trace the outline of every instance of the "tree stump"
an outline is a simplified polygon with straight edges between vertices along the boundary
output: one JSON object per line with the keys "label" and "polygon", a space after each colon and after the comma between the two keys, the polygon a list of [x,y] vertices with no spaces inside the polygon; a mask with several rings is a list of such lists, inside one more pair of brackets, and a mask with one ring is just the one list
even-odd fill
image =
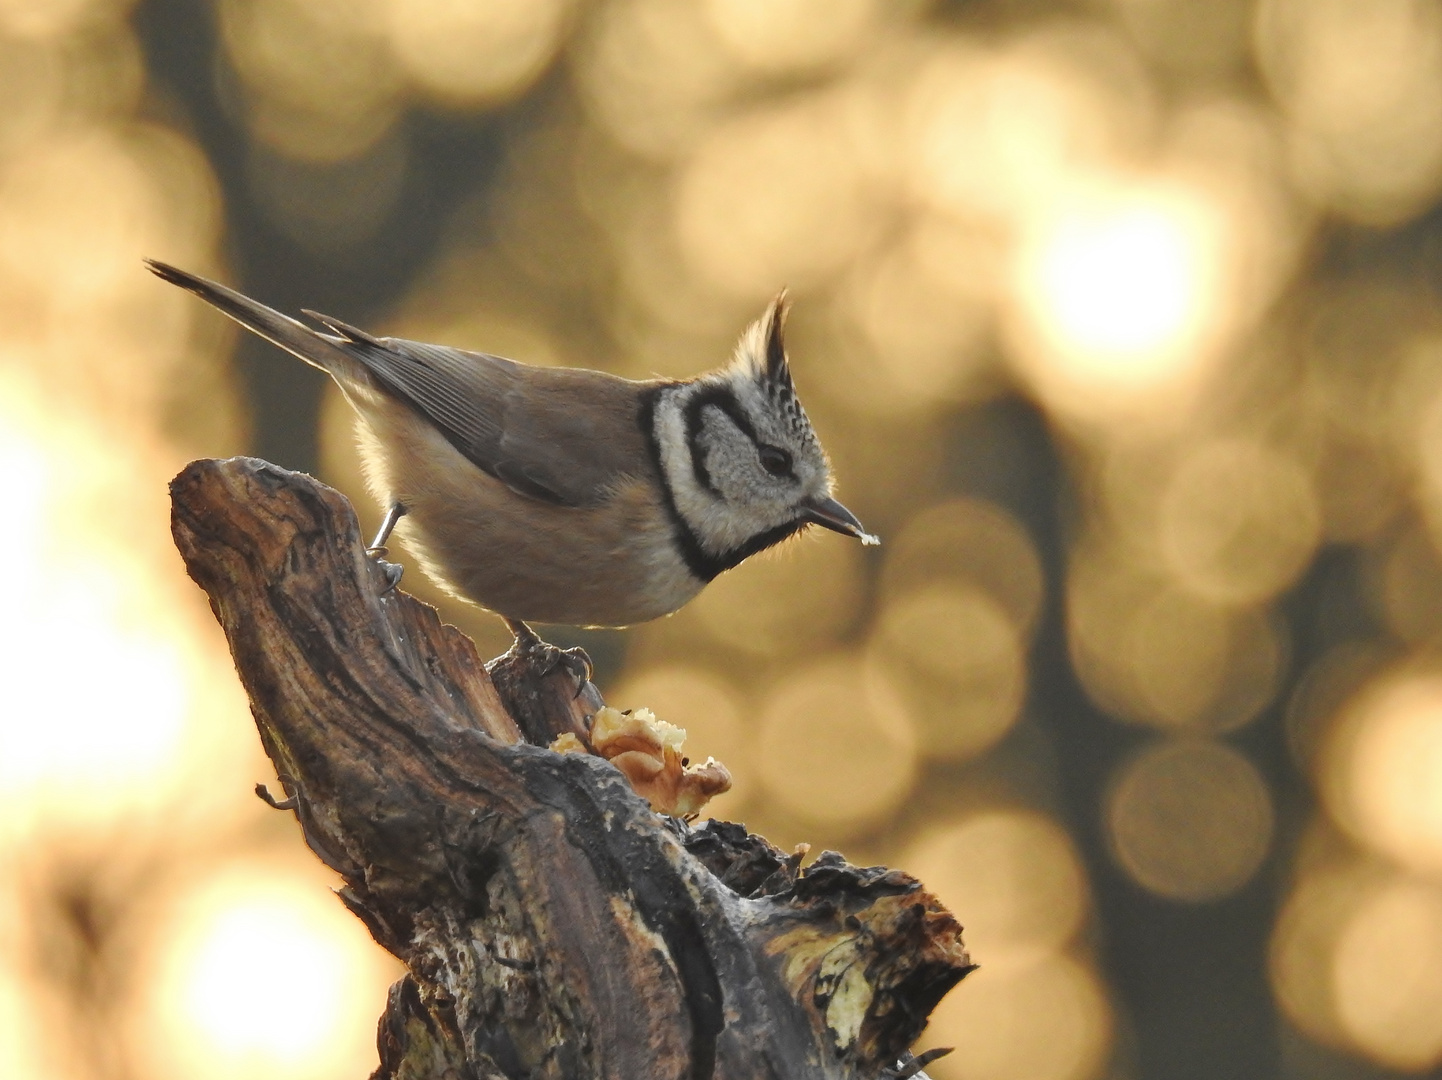
{"label": "tree stump", "polygon": [[487,667],[461,632],[440,622],[434,609],[388,586],[384,567],[366,553],[352,508],[339,492],[256,459],[194,461],[171,483],[173,535],[190,574],[204,589],[227,637],[261,737],[289,798],[272,804],[294,810],[309,848],[344,879],[341,899],[410,973],[392,987],[379,1028],[380,1080],[867,1080],[916,1074],[923,1063],[907,1052],[938,1000],[971,969],[956,920],[914,879],[896,870],[854,867],[829,851],[808,867],[737,825],[709,822],[697,827],[653,812],[616,768],[599,757],[545,749],[559,732],[584,732],[602,702],[585,665],[542,643],[519,644]]}

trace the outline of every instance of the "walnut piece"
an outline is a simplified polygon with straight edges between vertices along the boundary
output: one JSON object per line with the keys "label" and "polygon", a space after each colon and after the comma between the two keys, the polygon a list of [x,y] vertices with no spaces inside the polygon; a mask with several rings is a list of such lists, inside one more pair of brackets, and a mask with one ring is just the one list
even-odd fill
{"label": "walnut piece", "polygon": [[[732,779],[726,767],[709,756],[702,764],[688,764],[681,751],[686,735],[685,730],[658,718],[647,708],[623,711],[605,705],[595,714],[589,738],[595,753],[619,767],[635,789],[659,813],[684,817],[695,816],[709,799],[730,789]],[[549,748],[562,753],[584,753],[588,750],[579,737],[570,732],[561,734]]]}

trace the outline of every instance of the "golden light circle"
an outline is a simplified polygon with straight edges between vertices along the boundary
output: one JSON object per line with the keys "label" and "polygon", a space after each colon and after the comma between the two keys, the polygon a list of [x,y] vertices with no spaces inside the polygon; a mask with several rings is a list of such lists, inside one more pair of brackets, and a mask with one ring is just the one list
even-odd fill
{"label": "golden light circle", "polygon": [[769,695],[761,710],[759,753],[760,776],[767,795],[800,819],[822,825],[837,833],[856,833],[889,817],[910,792],[916,775],[917,741],[905,710],[881,688],[864,679],[859,658],[846,657],[820,662],[790,676]]}
{"label": "golden light circle", "polygon": [[1107,373],[1121,374],[1167,346],[1196,322],[1195,298],[1200,286],[1188,221],[1160,205],[1142,203],[1062,216],[1052,227],[1056,230],[1034,254],[1037,296],[1058,340],[1098,359]]}
{"label": "golden light circle", "polygon": [[954,582],[986,591],[1002,608],[1023,637],[1029,636],[1040,611],[1044,582],[1040,561],[1028,532],[1014,516],[996,504],[981,499],[955,498],[933,504],[912,516],[895,537],[887,536],[883,551],[885,558],[881,581],[883,595],[890,599],[931,583]]}
{"label": "golden light circle", "polygon": [[1442,934],[1442,888],[1401,878],[1377,887],[1357,905],[1341,931],[1332,956],[1332,976],[1338,1018],[1348,1037],[1368,1056],[1392,1068],[1408,1072],[1419,1072],[1442,1062]]}
{"label": "golden light circle", "polygon": [[1428,535],[1420,529],[1413,529],[1393,539],[1387,550],[1381,574],[1381,596],[1389,629],[1401,639],[1412,644],[1422,644],[1436,639],[1442,631],[1437,615],[1442,609],[1442,558]]}
{"label": "golden light circle", "polygon": [[1229,317],[1225,257],[1228,225],[1221,209],[1201,191],[1180,183],[1096,183],[1080,188],[1030,219],[1016,259],[1012,330],[1023,372],[1052,408],[1083,417],[1173,413],[1191,400]]}
{"label": "golden light circle", "polygon": [[1260,68],[1291,122],[1291,168],[1297,183],[1317,200],[1370,225],[1390,225],[1422,210],[1442,185],[1442,56],[1436,46],[1442,23],[1435,5],[1415,0],[1270,0],[1259,7],[1256,50]]}
{"label": "golden light circle", "polygon": [[1255,718],[1274,696],[1282,674],[1285,653],[1273,622],[1263,611],[1221,608],[1174,589],[1161,589],[1138,607],[1130,621],[1123,651],[1138,698],[1140,718],[1164,725],[1218,732],[1233,729]]}
{"label": "golden light circle", "polygon": [[43,47],[34,42],[0,38],[0,61],[13,76],[0,85],[0,150],[7,155],[55,125],[66,113],[70,92],[67,67],[60,49]]}
{"label": "golden light circle", "polygon": [[398,117],[402,82],[386,43],[379,34],[378,4],[337,0],[223,0],[217,5],[222,42],[246,92],[246,125],[259,140],[283,155],[307,161],[333,162],[362,154],[387,133]]}
{"label": "golden light circle", "polygon": [[1127,633],[1126,656],[1142,705],[1168,723],[1185,724],[1203,715],[1220,683],[1231,645],[1228,612],[1173,590],[1160,590],[1137,610]]}
{"label": "golden light circle", "polygon": [[1053,956],[1025,969],[992,972],[984,965],[946,997],[932,1014],[924,1045],[958,1046],[958,1052],[927,1067],[927,1074],[937,1080],[1088,1080],[1100,1071],[1111,1043],[1112,1023],[1105,993],[1094,974],[1069,957]]}
{"label": "golden light circle", "polygon": [[263,205],[270,223],[296,246],[319,257],[334,257],[360,246],[382,229],[404,194],[411,163],[406,141],[399,136],[380,139],[361,153],[340,161],[295,160],[293,156],[256,150],[248,160],[247,181],[254,200]]}
{"label": "golden light circle", "polygon": [[1115,102],[1073,53],[1074,41],[1066,41],[1064,32],[1051,39],[1044,33],[1004,51],[991,52],[955,36],[916,66],[901,112],[903,180],[923,201],[962,220],[981,219],[1015,228],[1055,199],[1066,179],[1099,169],[1114,152],[1120,118]]}
{"label": "golden light circle", "polygon": [[956,823],[928,828],[908,851],[902,864],[965,923],[968,948],[988,972],[1033,964],[1063,949],[1079,930],[1086,912],[1086,887],[1083,871],[1069,836],[1050,817],[1028,810],[992,809],[977,812]]}
{"label": "golden light circle", "polygon": [[662,0],[617,0],[600,6],[585,23],[587,32],[576,54],[575,70],[583,102],[606,133],[632,152],[669,162],[685,156],[708,130],[742,82],[743,65],[722,43],[707,17],[704,4]]}
{"label": "golden light circle", "polygon": [[[110,297],[126,288],[144,244],[165,238],[170,229],[159,185],[123,137],[106,129],[62,133],[33,144],[7,169],[0,190],[0,271],[15,279],[36,285],[64,279],[70,292],[89,299]],[[62,305],[67,299],[57,296],[50,301]]]}
{"label": "golden light circle", "polygon": [[558,47],[572,5],[570,0],[388,0],[385,7],[385,27],[388,40],[401,69],[423,93],[448,104],[489,104],[520,93],[545,69]]}
{"label": "golden light circle", "polygon": [[35,1037],[38,1031],[58,1030],[59,1022],[48,1015],[42,1001],[43,989],[0,965],[0,1074],[12,1080],[45,1080],[65,1068],[56,1058],[63,1058],[64,1051],[54,1046],[52,1040]]}
{"label": "golden light circle", "polygon": [[754,557],[711,583],[690,605],[691,611],[713,637],[731,647],[752,655],[781,657],[836,638],[856,617],[860,601],[862,552],[858,544],[836,537],[807,535],[781,546],[780,550]]}
{"label": "golden light circle", "polygon": [[685,729],[687,736],[683,751],[694,761],[703,761],[711,755],[727,767],[732,777],[732,789],[708,803],[704,811],[706,817],[725,818],[735,815],[752,796],[757,782],[754,749],[755,733],[739,694],[729,682],[704,668],[683,664],[648,667],[636,673],[628,673],[621,685],[607,695],[609,702],[621,709],[648,708],[660,719]]}
{"label": "golden light circle", "polygon": [[[1404,430],[1411,429],[1411,446],[1407,447],[1420,475],[1419,495],[1423,517],[1429,529],[1434,547],[1442,550],[1442,388],[1428,387],[1428,400],[1420,409],[1410,403],[1407,407],[1396,409],[1394,416],[1380,422],[1394,424]],[[1433,349],[1417,348],[1417,368],[1436,371],[1436,353]]]}
{"label": "golden light circle", "polygon": [[6,33],[22,39],[40,40],[57,38],[84,28],[88,24],[94,24],[123,18],[123,12],[135,0],[0,0],[0,26]]}
{"label": "golden light circle", "polygon": [[1285,588],[1305,569],[1320,539],[1320,515],[1312,482],[1293,457],[1258,442],[1236,437],[1200,443],[1186,455],[1171,478],[1161,504],[1161,549],[1170,571],[1187,587],[1220,603],[1242,604],[1264,600]]}
{"label": "golden light circle", "polygon": [[1134,716],[1139,702],[1123,646],[1129,632],[1133,613],[1141,607],[1156,585],[1119,544],[1088,536],[1073,551],[1067,575],[1065,609],[1068,651],[1073,667],[1090,698],[1105,711],[1117,716]]}
{"label": "golden light circle", "polygon": [[772,292],[780,281],[801,289],[817,285],[843,267],[859,248],[874,222],[855,150],[848,137],[847,99],[838,97],[813,99],[747,113],[713,130],[679,175],[675,204],[677,237],[689,264],[714,287],[738,296],[760,296]]}
{"label": "golden light circle", "polygon": [[868,675],[889,685],[907,705],[919,736],[918,749],[924,756],[960,761],[979,755],[996,743],[1014,723],[1024,697],[1026,666],[1018,631],[1006,612],[986,593],[974,587],[942,585],[898,597],[883,610],[867,650]]}
{"label": "golden light circle", "polygon": [[361,1074],[375,1062],[374,1021],[384,1004],[387,984],[396,972],[361,926],[311,873],[293,875],[271,863],[247,862],[229,866],[177,896],[145,959],[154,966],[133,1035],[152,1075],[181,1078],[203,1074],[221,1080],[257,1075],[315,1080]]}
{"label": "golden light circle", "polygon": [[1233,729],[1253,720],[1277,692],[1288,652],[1276,620],[1265,610],[1224,606],[1177,587],[1138,566],[1138,559],[1122,545],[1092,541],[1079,546],[1068,575],[1067,631],[1072,664],[1091,698],[1114,716],[1164,727],[1214,733]]}
{"label": "golden light circle", "polygon": [[969,302],[941,284],[908,246],[887,252],[875,252],[854,269],[834,302],[841,342],[829,364],[833,381],[826,391],[844,399],[851,408],[867,414],[887,416],[953,403],[982,394],[986,389],[987,334],[991,320],[991,310],[979,302]]}
{"label": "golden light circle", "polygon": [[862,46],[878,15],[878,0],[705,0],[704,7],[707,19],[724,47],[749,67],[768,73],[788,73],[828,66],[846,58]]}
{"label": "golden light circle", "polygon": [[1228,895],[1245,885],[1257,871],[1270,847],[1274,815],[1266,783],[1248,759],[1226,745],[1209,740],[1173,739],[1158,742],[1126,763],[1114,782],[1106,803],[1106,826],[1116,860],[1138,884],[1166,898],[1196,902],[1212,900]]}
{"label": "golden light circle", "polygon": [[[26,568],[11,581],[8,603],[12,618],[0,626],[0,651],[9,659],[0,693],[0,843],[34,829],[109,830],[126,814],[153,812],[169,798],[203,803],[209,794],[190,792],[191,766],[215,765],[217,752],[247,769],[253,757],[235,749],[245,734],[226,735],[202,724],[239,706],[234,679],[215,686],[214,638],[198,633],[171,587],[164,529],[163,479],[174,467],[171,459],[153,460],[143,451],[141,436],[119,445],[85,413],[62,411],[13,370],[0,369],[0,465],[17,519],[10,538],[11,552]],[[90,642],[89,679],[68,679],[66,654],[52,645],[69,633]]]}
{"label": "golden light circle", "polygon": [[1442,872],[1442,675],[1429,672],[1392,673],[1366,687],[1346,709],[1323,754],[1321,787],[1334,817],[1372,848],[1420,872]]}
{"label": "golden light circle", "polygon": [[1285,1015],[1311,1038],[1332,1046],[1346,1043],[1337,1012],[1333,965],[1339,935],[1373,885],[1377,872],[1361,865],[1349,864],[1316,868],[1304,874],[1288,897],[1273,927],[1269,948],[1269,972],[1272,988]]}

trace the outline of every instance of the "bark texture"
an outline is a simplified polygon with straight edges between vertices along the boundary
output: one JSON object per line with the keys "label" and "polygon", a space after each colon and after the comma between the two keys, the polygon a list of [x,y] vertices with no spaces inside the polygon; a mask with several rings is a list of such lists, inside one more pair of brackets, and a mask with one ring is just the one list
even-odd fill
{"label": "bark texture", "polygon": [[438,620],[435,610],[388,586],[383,567],[366,555],[353,511],[343,496],[308,477],[244,458],[193,462],[172,482],[173,534],[190,574],[207,593],[228,640],[261,736],[313,852],[344,878],[343,901],[410,973],[392,988],[379,1028],[381,1080],[832,1080],[907,1075],[910,1047],[935,1004],[971,968],[956,920],[912,878],[897,870],[853,867],[831,852],[807,867],[736,825],[710,822],[699,828],[654,813],[613,766],[596,756],[553,753],[543,747],[564,730],[584,734],[601,698],[579,658],[534,641],[484,665],[468,638]]}

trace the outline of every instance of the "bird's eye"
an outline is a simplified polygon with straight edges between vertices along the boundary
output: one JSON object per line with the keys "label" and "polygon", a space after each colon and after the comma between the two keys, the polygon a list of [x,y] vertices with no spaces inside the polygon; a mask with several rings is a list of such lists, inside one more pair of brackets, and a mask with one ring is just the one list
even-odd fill
{"label": "bird's eye", "polygon": [[792,471],[792,459],[790,454],[783,449],[767,445],[763,445],[758,448],[760,463],[765,470],[773,476],[779,477],[791,475]]}

